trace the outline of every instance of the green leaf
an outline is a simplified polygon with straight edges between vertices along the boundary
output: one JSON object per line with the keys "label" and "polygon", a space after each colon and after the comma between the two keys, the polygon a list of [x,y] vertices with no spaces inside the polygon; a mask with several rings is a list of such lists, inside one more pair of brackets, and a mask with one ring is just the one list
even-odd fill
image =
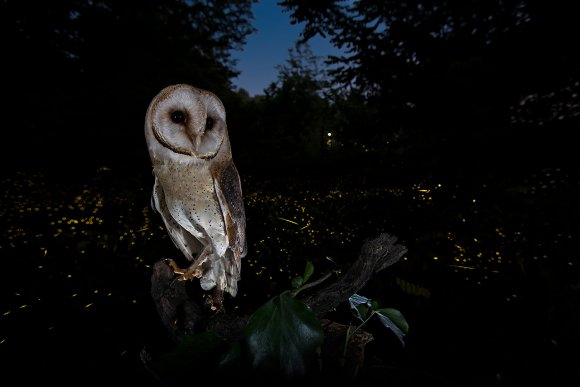
{"label": "green leaf", "polygon": [[241,356],[241,347],[239,342],[233,342],[229,347],[227,351],[220,357],[218,364],[220,367],[227,366],[237,361]]}
{"label": "green leaf", "polygon": [[382,308],[375,311],[383,325],[390,329],[394,332],[404,346],[404,336],[408,333],[409,327],[407,322],[401,312],[395,309],[389,308]]}
{"label": "green leaf", "polygon": [[317,351],[324,339],[323,331],[318,320],[312,311],[307,305],[285,293],[270,300],[253,313],[246,326],[245,335],[246,340],[254,368],[261,370],[279,373],[289,376],[298,376],[306,374],[309,367],[315,359]]}
{"label": "green leaf", "polygon": [[349,302],[350,308],[354,315],[363,322],[367,318],[369,311],[370,306],[371,308],[371,300],[363,296],[361,296],[355,293],[349,298]]}
{"label": "green leaf", "polygon": [[154,372],[163,380],[168,383],[187,379],[192,373],[206,371],[209,369],[214,368],[225,346],[225,341],[215,334],[208,332],[198,334],[185,336],[175,349],[152,361],[149,365]]}
{"label": "green leaf", "polygon": [[359,304],[354,310],[356,311],[355,316],[361,320],[361,321],[365,321],[368,317],[369,313],[370,310],[366,304]]}
{"label": "green leaf", "polygon": [[223,353],[218,362],[218,367],[222,369],[236,369],[241,367],[242,356],[241,347],[240,343],[236,341],[230,344],[226,351]]}
{"label": "green leaf", "polygon": [[306,264],[304,273],[303,278],[303,283],[306,283],[313,273],[314,271],[314,267],[311,261],[307,261]]}
{"label": "green leaf", "polygon": [[304,281],[303,282],[303,277],[299,276],[295,277],[294,277],[292,281],[292,287],[293,289],[297,289],[301,287]]}
{"label": "green leaf", "polygon": [[406,334],[407,334],[409,330],[409,326],[405,318],[402,313],[398,310],[391,308],[382,308],[375,311],[379,314],[384,316],[388,318],[393,322]]}
{"label": "green leaf", "polygon": [[374,311],[378,309],[379,309],[379,305],[378,302],[373,300],[371,304],[371,309]]}

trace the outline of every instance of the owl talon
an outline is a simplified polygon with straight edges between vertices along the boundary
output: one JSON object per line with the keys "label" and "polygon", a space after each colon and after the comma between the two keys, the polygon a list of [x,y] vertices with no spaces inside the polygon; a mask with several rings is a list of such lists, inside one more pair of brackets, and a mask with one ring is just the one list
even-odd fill
{"label": "owl talon", "polygon": [[191,267],[184,271],[180,277],[182,281],[188,280],[192,280],[195,276],[195,278],[199,278],[202,276],[202,272],[199,267],[199,266],[194,267],[196,268],[191,268]]}
{"label": "owl talon", "polygon": [[182,269],[178,267],[174,261],[170,259],[165,259],[166,263],[171,267],[175,274],[180,275],[174,279],[173,278],[172,285],[176,282],[181,282],[191,280],[196,277],[199,278],[203,275],[199,267],[194,268]]}
{"label": "owl talon", "polygon": [[190,280],[191,280],[195,277],[189,275],[183,274],[181,275],[175,279],[175,280],[180,282]]}
{"label": "owl talon", "polygon": [[186,271],[185,270],[180,268],[174,260],[166,257],[165,262],[168,266],[169,265],[175,274],[179,274],[182,275],[186,273]]}

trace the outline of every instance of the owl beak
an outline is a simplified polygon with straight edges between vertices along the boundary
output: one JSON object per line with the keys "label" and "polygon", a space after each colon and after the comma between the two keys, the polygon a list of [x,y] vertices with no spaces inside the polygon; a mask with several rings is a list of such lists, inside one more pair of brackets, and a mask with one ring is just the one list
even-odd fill
{"label": "owl beak", "polygon": [[197,150],[200,148],[201,144],[202,134],[196,134],[194,138],[194,149]]}

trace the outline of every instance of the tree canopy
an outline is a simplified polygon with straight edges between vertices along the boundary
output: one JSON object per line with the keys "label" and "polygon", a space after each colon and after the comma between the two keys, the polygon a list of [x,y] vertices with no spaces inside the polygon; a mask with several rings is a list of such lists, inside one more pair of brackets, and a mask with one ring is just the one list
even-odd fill
{"label": "tree canopy", "polygon": [[[513,123],[521,121],[522,105],[530,106],[530,100],[542,100],[546,110],[557,109],[560,122],[577,118],[580,110],[573,97],[580,78],[580,54],[574,47],[580,28],[569,5],[527,0],[477,0],[465,1],[441,0],[426,2],[420,0],[394,1],[367,0],[351,1],[324,0],[315,3],[303,0],[284,0],[279,3],[289,11],[293,23],[303,23],[302,41],[307,41],[317,35],[325,37],[344,53],[327,59],[332,82],[347,94],[353,92],[363,97],[367,106],[375,106],[378,113],[374,120],[383,123],[373,129],[379,132],[401,132],[408,143],[412,140],[421,152],[428,151],[457,155],[457,149],[464,148],[463,156],[501,142],[498,137],[513,136]],[[540,125],[555,114],[535,115],[534,125]],[[558,91],[561,97],[556,100],[548,96]]]}
{"label": "tree canopy", "polygon": [[129,0],[125,1],[103,0],[68,0],[56,2],[7,0],[0,4],[0,22],[6,90],[3,94],[3,108],[10,112],[8,119],[11,125],[20,129],[9,134],[18,142],[32,133],[44,143],[49,136],[76,138],[79,133],[85,141],[97,140],[105,136],[113,136],[116,142],[129,135],[131,140],[124,143],[133,148],[142,134],[143,117],[148,103],[159,90],[171,83],[190,83],[222,95],[232,89],[231,78],[238,74],[230,51],[242,47],[248,34],[253,31],[251,6],[256,0],[237,0],[226,3],[210,0]]}
{"label": "tree canopy", "polygon": [[[15,145],[10,149],[27,149],[31,155],[94,160],[125,156],[133,150],[146,158],[142,135],[143,116],[151,97],[168,84],[181,82],[212,90],[226,103],[233,145],[248,163],[254,162],[256,152],[271,156],[270,164],[296,165],[296,161],[319,160],[339,155],[353,165],[352,156],[398,159],[434,165],[440,160],[461,167],[468,161],[485,164],[504,154],[503,160],[515,149],[535,160],[537,154],[559,157],[572,151],[570,134],[580,118],[580,52],[575,47],[580,30],[570,3],[554,4],[533,0],[411,0],[401,1],[357,0],[279,0],[293,22],[303,27],[300,44],[290,50],[288,61],[278,67],[279,76],[261,96],[251,97],[242,90],[236,92],[231,80],[238,74],[231,50],[242,48],[248,35],[254,31],[252,6],[257,0],[238,0],[225,3],[211,0],[65,0],[55,3],[32,0],[0,2],[0,37],[4,51],[4,92],[1,98],[7,141]],[[342,54],[323,59],[315,57],[304,44],[317,35],[327,38]],[[111,147],[119,151],[102,152]]]}

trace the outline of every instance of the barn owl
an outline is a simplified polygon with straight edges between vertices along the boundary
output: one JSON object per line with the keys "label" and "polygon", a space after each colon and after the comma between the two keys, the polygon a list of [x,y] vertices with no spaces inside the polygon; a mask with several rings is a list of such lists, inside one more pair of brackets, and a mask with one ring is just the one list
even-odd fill
{"label": "barn owl", "polygon": [[213,295],[207,298],[212,309],[221,309],[224,291],[235,297],[237,293],[237,283],[240,279],[241,260],[247,253],[245,232],[246,220],[239,174],[233,162],[227,128],[225,108],[219,98],[213,93],[184,84],[176,84],[163,89],[153,98],[146,112],[145,125],[145,137],[155,178],[152,196],[152,207],[162,218],[167,232],[175,245],[192,264],[183,270],[172,260],[167,260],[180,280],[200,279],[201,288],[206,291],[214,289]]}

